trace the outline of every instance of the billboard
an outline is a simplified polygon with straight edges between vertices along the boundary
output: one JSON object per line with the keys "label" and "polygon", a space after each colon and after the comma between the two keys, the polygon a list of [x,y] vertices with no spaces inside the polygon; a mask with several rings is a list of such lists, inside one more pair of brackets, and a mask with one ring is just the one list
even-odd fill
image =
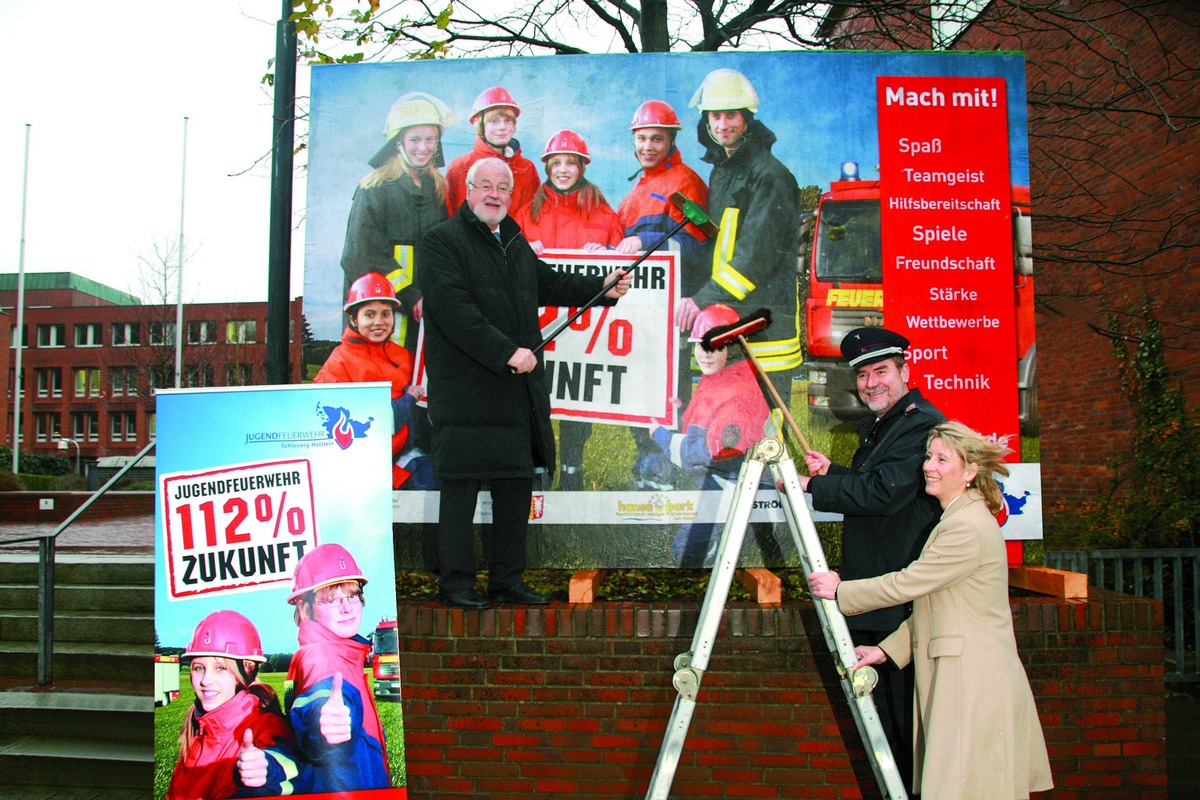
{"label": "billboard", "polygon": [[[682,162],[708,183],[713,169],[703,158],[711,145],[701,121],[701,84],[717,71],[734,70],[750,81],[757,106],[753,116],[773,138],[769,150],[800,187],[819,197],[852,161],[863,178],[886,182],[880,193],[893,203],[883,221],[883,255],[891,261],[883,283],[889,309],[914,313],[887,318],[928,357],[914,377],[925,395],[971,426],[990,434],[1017,434],[1014,361],[999,342],[1012,336],[1012,286],[1002,282],[1004,270],[896,270],[894,264],[931,261],[968,243],[999,266],[1013,262],[1007,194],[1029,183],[1024,61],[1022,55],[942,53],[722,52],[443,60],[394,64],[320,66],[313,68],[305,268],[305,314],[317,339],[337,340],[345,324],[342,305],[347,276],[343,266],[355,193],[385,142],[392,103],[414,91],[434,96],[449,112],[440,143],[446,164],[480,146],[470,118],[481,93],[502,86],[519,109],[514,137],[541,181],[548,180],[541,160],[555,134],[567,128],[586,142],[585,176],[616,210],[644,177],[631,134],[631,121],[646,100],[664,100],[679,117],[674,145]],[[720,525],[723,502],[707,497],[724,484],[698,469],[647,469],[654,444],[682,431],[688,395],[698,377],[687,330],[671,329],[690,297],[687,248],[663,247],[662,253],[683,263],[651,298],[659,319],[623,301],[605,315],[599,309],[566,332],[545,353],[554,413],[576,446],[583,439],[582,481],[569,487],[554,475],[533,500],[530,563],[569,567],[680,565],[678,537],[695,535],[683,527]],[[436,519],[436,504],[418,492],[400,492],[393,499],[400,563],[432,567],[429,523]],[[766,533],[749,543],[744,563],[791,561],[773,490],[761,497],[752,520]],[[756,289],[720,274],[721,239],[747,220],[715,219],[723,233],[704,242],[703,263],[740,313],[752,308]],[[622,257],[623,246],[589,247],[603,237],[590,231],[570,248],[549,248],[543,258],[560,269],[579,269],[579,260]],[[985,172],[986,197],[975,183],[957,182],[954,190],[971,205],[1004,197],[996,213],[968,211],[943,200],[945,184],[934,173]],[[1011,514],[1005,528],[1008,538],[1037,538],[1041,532],[1021,525],[1038,517],[1037,478],[1021,483],[1022,507]],[[411,285],[413,247],[396,242],[396,286]],[[958,336],[947,338],[943,320],[987,319],[988,328],[953,328]],[[921,95],[937,90],[949,99],[946,107],[921,105]],[[779,220],[780,241],[801,239],[791,220]],[[798,358],[779,362],[798,382],[804,377]],[[544,315],[543,332],[566,315],[553,308]],[[949,101],[969,94],[976,103],[969,109]],[[479,520],[488,518],[486,497],[477,510]],[[779,320],[767,331],[804,320]],[[797,382],[791,396],[798,400],[805,394]],[[578,423],[598,423],[581,435]]]}

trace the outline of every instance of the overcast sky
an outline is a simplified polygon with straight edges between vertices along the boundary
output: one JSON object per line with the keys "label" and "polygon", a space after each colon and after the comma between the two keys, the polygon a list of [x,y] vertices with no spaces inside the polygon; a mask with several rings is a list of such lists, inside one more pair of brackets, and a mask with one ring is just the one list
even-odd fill
{"label": "overcast sky", "polygon": [[[0,273],[17,273],[21,248],[22,173],[25,162],[26,124],[30,125],[24,261],[26,273],[69,271],[142,297],[137,257],[153,257],[155,243],[173,245],[179,239],[184,117],[188,117],[183,228],[191,259],[185,263],[184,301],[265,301],[268,269],[269,161],[253,166],[269,150],[272,131],[272,94],[259,82],[274,54],[279,0],[125,0],[118,2],[0,0],[6,70],[0,114]],[[294,239],[292,297],[302,293],[302,229]],[[298,92],[307,93],[307,68],[299,68]],[[294,206],[303,209],[304,186],[297,181]]]}

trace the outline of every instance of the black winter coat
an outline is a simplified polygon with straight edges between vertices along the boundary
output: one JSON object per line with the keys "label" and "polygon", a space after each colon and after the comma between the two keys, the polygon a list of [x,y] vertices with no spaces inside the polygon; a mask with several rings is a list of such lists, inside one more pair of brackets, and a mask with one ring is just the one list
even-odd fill
{"label": "black winter coat", "polygon": [[[936,499],[926,493],[922,468],[929,429],[945,421],[944,415],[923,397],[917,388],[906,393],[875,427],[877,417],[869,415],[858,422],[860,445],[849,468],[833,463],[825,476],[814,476],[809,483],[814,509],[844,514],[841,579],[850,580],[875,577],[904,568],[917,558],[942,511]],[[847,621],[852,629],[892,632],[909,616],[909,604],[852,616]]]}
{"label": "black winter coat", "polygon": [[802,363],[799,333],[797,269],[800,225],[800,191],[794,175],[770,152],[777,138],[760,120],[750,118],[743,143],[731,156],[709,136],[706,114],[702,114],[698,129],[699,141],[708,149],[702,159],[714,165],[709,181],[708,212],[720,230],[714,238],[711,279],[692,297],[701,309],[717,302],[732,306],[743,317],[765,307],[773,314],[770,328],[750,341],[762,366],[769,372],[794,369]]}
{"label": "black winter coat", "polygon": [[541,357],[533,373],[514,375],[506,363],[520,346],[532,349],[542,343],[538,320],[538,306],[582,306],[600,291],[605,280],[558,273],[537,258],[516,223],[506,217],[500,224],[501,243],[464,203],[455,217],[429,231],[418,248],[418,285],[424,296],[425,356],[435,475],[440,479],[478,479],[531,477],[536,465],[545,465],[553,475],[556,465],[549,399]]}
{"label": "black winter coat", "polygon": [[[427,231],[448,219],[445,200],[438,196],[432,178],[426,176],[419,187],[405,174],[397,178],[365,189],[360,186],[355,191],[349,216],[341,263],[344,274],[343,297],[353,281],[367,272],[377,272],[392,279],[405,314],[409,315],[422,296],[414,284],[415,265],[411,253],[401,252],[397,261],[397,247],[410,249],[420,242]],[[411,351],[415,351],[418,326],[407,320],[404,324],[403,345]],[[405,270],[401,275],[391,277],[397,270]]]}

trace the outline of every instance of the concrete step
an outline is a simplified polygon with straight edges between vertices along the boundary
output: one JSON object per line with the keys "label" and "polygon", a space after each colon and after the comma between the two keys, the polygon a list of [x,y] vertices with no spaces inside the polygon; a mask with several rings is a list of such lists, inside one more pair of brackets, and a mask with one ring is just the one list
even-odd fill
{"label": "concrete step", "polygon": [[[135,585],[152,586],[154,578],[154,561],[151,555],[125,555],[119,556],[103,555],[69,554],[59,552],[55,561],[55,576],[57,584],[68,583],[103,584],[129,586]],[[38,579],[38,559],[36,554],[5,553],[0,550],[0,583],[27,583],[35,587]]]}
{"label": "concrete step", "polygon": [[[153,693],[153,641],[139,644],[76,642],[61,641],[56,638],[53,649],[53,675],[55,679],[86,679],[101,676],[107,679],[145,686],[145,697],[151,697]],[[2,641],[0,645],[0,676],[37,676],[37,643]]]}
{"label": "concrete step", "polygon": [[[154,599],[152,586],[129,586],[98,584],[69,584],[56,577],[56,586],[54,594],[55,613],[74,611],[113,611],[153,612]],[[37,584],[0,584],[0,611],[34,610],[38,608]]]}
{"label": "concrete step", "polygon": [[77,737],[13,735],[0,735],[0,779],[8,790],[18,786],[51,785],[63,787],[116,788],[142,791],[144,797],[151,797],[154,772],[153,741],[142,743],[94,739],[82,740]]}
{"label": "concrete step", "polygon": [[[152,612],[73,611],[67,612],[57,611],[54,621],[54,636],[56,641],[89,641],[134,644],[152,642],[154,638],[154,616]],[[0,610],[0,642],[38,641],[38,614],[36,610]]]}
{"label": "concrete step", "polygon": [[97,739],[130,743],[149,749],[153,747],[154,725],[153,702],[149,695],[144,697],[47,691],[43,692],[0,692],[0,735],[20,737],[67,737],[78,740]]}

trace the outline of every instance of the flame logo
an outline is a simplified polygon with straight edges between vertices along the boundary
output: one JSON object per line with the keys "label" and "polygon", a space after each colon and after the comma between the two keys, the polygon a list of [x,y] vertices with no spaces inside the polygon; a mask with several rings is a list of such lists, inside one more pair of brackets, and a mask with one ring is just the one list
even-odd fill
{"label": "flame logo", "polygon": [[336,443],[341,449],[345,450],[352,444],[354,437],[353,430],[347,413],[343,409],[338,420],[333,429],[333,438]]}

